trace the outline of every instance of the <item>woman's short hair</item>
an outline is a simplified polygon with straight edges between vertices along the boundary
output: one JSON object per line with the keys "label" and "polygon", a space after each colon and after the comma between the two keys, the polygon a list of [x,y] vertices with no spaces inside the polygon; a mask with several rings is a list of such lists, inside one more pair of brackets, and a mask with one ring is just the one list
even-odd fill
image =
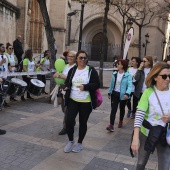
{"label": "woman's short hair", "polygon": [[86,54],[87,59],[88,57],[88,55],[85,51],[82,50],[78,51],[76,55],[76,60],[77,58],[78,57],[80,53]]}
{"label": "woman's short hair", "polygon": [[72,53],[75,57],[77,53],[77,52],[72,50],[70,51],[69,51],[67,55],[70,53]]}
{"label": "woman's short hair", "polygon": [[147,77],[145,82],[147,87],[154,87],[152,86],[156,85],[156,83],[155,79],[163,69],[169,69],[170,67],[167,63],[163,62],[158,62],[158,63],[154,65],[154,66],[151,70]]}
{"label": "woman's short hair", "polygon": [[10,42],[6,43],[6,49],[7,49],[11,46],[13,46],[9,43]]}
{"label": "woman's short hair", "polygon": [[149,61],[150,65],[150,68],[154,67],[153,66],[153,57],[151,56],[146,56],[143,58],[145,58]]}
{"label": "woman's short hair", "polygon": [[128,61],[123,59],[118,59],[117,62],[118,64],[120,61],[123,66],[124,71],[127,71],[128,67]]}
{"label": "woman's short hair", "polygon": [[141,62],[141,58],[137,57],[132,57],[131,60],[135,59],[137,63],[137,67],[138,69],[140,65],[142,61]]}
{"label": "woman's short hair", "polygon": [[64,51],[63,54],[64,57],[67,57],[68,53],[68,51]]}

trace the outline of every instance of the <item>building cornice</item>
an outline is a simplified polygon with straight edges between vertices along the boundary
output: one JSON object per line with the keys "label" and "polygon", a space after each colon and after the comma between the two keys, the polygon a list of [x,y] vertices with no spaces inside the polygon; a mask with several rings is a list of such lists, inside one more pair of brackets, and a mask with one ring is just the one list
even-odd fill
{"label": "building cornice", "polygon": [[16,12],[16,18],[19,18],[20,14],[20,9],[11,3],[5,0],[0,0],[0,5],[14,12],[15,14]]}

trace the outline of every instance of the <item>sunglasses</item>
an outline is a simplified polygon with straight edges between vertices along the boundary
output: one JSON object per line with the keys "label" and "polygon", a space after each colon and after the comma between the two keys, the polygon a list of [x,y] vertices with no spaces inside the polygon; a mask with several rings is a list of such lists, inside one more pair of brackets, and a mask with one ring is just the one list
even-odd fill
{"label": "sunglasses", "polygon": [[121,63],[117,63],[116,65],[121,65]]}
{"label": "sunglasses", "polygon": [[144,63],[148,61],[143,60]]}
{"label": "sunglasses", "polygon": [[11,50],[13,50],[13,48],[8,48]]}
{"label": "sunglasses", "polygon": [[170,79],[170,75],[169,75],[163,74],[165,75],[158,75],[161,76],[163,80],[166,80],[168,76],[169,80]]}
{"label": "sunglasses", "polygon": [[81,56],[77,57],[81,60],[84,60],[82,59],[87,60],[87,57]]}

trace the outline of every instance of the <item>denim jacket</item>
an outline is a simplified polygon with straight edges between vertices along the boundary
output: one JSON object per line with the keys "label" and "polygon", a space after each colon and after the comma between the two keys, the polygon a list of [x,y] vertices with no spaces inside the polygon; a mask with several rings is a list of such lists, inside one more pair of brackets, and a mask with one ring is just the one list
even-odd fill
{"label": "denim jacket", "polygon": [[[120,100],[124,100],[124,95],[127,95],[129,98],[132,91],[132,77],[129,72],[125,72],[122,78],[120,86]],[[117,71],[115,71],[114,73],[113,71],[112,78],[110,83],[109,92],[108,90],[108,95],[111,95],[114,90],[115,85],[117,77]]]}

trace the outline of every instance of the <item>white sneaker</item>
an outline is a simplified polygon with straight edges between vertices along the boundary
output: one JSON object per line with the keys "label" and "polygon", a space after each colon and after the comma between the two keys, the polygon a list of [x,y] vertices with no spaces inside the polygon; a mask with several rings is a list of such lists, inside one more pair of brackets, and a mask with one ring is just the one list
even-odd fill
{"label": "white sneaker", "polygon": [[74,144],[74,141],[69,141],[65,147],[64,150],[65,153],[67,153],[71,152],[73,144]]}
{"label": "white sneaker", "polygon": [[80,152],[83,148],[82,144],[81,143],[77,143],[76,146],[71,150],[76,153]]}

